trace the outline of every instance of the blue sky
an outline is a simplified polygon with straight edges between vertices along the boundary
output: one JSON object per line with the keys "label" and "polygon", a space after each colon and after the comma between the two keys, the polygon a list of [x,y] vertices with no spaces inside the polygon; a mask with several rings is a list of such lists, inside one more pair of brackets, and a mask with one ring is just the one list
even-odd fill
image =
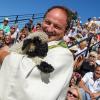
{"label": "blue sky", "polygon": [[43,13],[50,7],[54,5],[63,5],[69,8],[78,12],[81,18],[82,22],[84,22],[90,17],[95,17],[93,16],[100,17],[100,0],[5,0],[7,1],[3,0],[0,0],[0,16],[9,15],[15,15],[19,14],[17,15],[26,14],[41,13]]}

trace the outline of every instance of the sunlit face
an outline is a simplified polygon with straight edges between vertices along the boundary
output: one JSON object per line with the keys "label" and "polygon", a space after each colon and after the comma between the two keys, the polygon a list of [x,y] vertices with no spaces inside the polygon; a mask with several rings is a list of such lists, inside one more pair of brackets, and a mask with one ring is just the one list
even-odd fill
{"label": "sunlit face", "polygon": [[17,30],[14,28],[10,28],[10,32],[13,33]]}
{"label": "sunlit face", "polygon": [[8,23],[8,21],[6,20],[4,20],[3,24],[6,26]]}
{"label": "sunlit face", "polygon": [[95,62],[97,57],[95,56],[97,55],[92,55],[91,53],[89,56],[89,61],[90,65],[93,65]]}
{"label": "sunlit face", "polygon": [[47,13],[46,17],[45,17],[43,22],[42,25],[43,31],[46,32],[47,36],[48,34],[49,41],[62,39],[64,35],[66,30],[66,26],[67,22],[65,21],[67,21],[67,17],[64,11],[61,10],[57,8],[55,9],[54,9]]}
{"label": "sunlit face", "polygon": [[11,38],[8,34],[6,37],[5,35],[5,43],[7,44],[11,43]]}
{"label": "sunlit face", "polygon": [[95,76],[98,80],[100,77],[100,66],[96,68],[94,74],[95,72]]}
{"label": "sunlit face", "polygon": [[69,91],[68,89],[67,96],[67,100],[78,100],[79,96],[77,90],[73,88],[72,87]]}
{"label": "sunlit face", "polygon": [[4,34],[3,30],[0,30],[0,37],[1,39],[4,35],[2,34]]}

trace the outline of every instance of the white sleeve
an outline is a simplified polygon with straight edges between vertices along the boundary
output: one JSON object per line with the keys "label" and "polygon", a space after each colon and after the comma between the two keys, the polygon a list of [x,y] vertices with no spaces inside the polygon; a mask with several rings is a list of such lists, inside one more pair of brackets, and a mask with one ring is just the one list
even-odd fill
{"label": "white sleeve", "polygon": [[89,79],[90,73],[91,72],[87,73],[83,76],[83,78],[82,79],[85,84]]}
{"label": "white sleeve", "polygon": [[66,97],[66,93],[69,86],[69,82],[71,78],[73,71],[73,62],[74,62],[72,53],[66,48],[57,47],[55,48],[54,48],[50,50],[49,51],[46,58],[46,62],[47,62],[53,66],[55,70],[54,71],[52,74],[52,80],[56,80],[54,81],[58,83],[57,85],[56,83],[56,86],[61,87],[60,94],[59,92],[58,98],[60,98],[56,100],[64,100],[62,99]]}

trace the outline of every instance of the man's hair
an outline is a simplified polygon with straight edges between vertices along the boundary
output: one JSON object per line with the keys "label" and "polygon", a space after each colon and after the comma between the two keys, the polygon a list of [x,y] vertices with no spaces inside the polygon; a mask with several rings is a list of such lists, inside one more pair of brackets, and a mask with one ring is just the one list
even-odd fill
{"label": "man's hair", "polygon": [[73,16],[72,15],[74,14],[71,10],[66,7],[62,6],[54,6],[50,8],[45,12],[43,19],[44,18],[45,18],[48,13],[54,9],[59,9],[65,12],[67,18],[66,23],[66,27],[67,25],[66,29],[68,29],[70,26],[70,22]]}
{"label": "man's hair", "polygon": [[96,64],[96,68],[95,66],[94,70],[95,72],[97,68],[100,68],[100,65]]}

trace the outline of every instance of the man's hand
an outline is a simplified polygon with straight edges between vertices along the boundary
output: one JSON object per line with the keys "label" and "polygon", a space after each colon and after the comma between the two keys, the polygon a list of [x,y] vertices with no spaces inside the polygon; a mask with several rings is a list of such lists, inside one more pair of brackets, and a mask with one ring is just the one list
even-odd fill
{"label": "man's hand", "polygon": [[90,96],[92,100],[96,100],[96,98],[100,96],[100,93],[91,93]]}

